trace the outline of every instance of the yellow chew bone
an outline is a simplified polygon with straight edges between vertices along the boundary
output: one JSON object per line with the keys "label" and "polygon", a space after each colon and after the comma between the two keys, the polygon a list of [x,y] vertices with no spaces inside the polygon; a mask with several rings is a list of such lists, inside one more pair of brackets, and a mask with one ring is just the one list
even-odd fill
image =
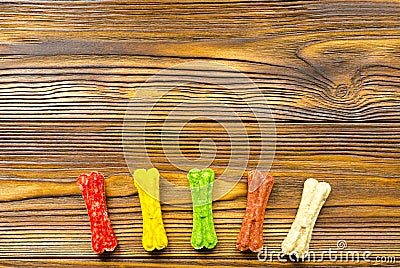
{"label": "yellow chew bone", "polygon": [[155,249],[162,249],[167,246],[168,242],[162,219],[161,208],[159,200],[159,171],[155,168],[148,169],[150,170],[140,169],[135,170],[134,175],[134,184],[138,191],[142,211],[143,223],[143,235],[142,240],[143,248],[147,251],[152,251]]}

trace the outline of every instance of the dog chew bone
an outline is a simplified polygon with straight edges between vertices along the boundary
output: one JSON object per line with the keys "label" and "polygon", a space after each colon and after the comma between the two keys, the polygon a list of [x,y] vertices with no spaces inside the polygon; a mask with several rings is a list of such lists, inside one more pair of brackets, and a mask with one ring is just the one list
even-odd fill
{"label": "dog chew bone", "polygon": [[308,251],[313,229],[317,218],[322,207],[329,195],[331,190],[331,188],[329,184],[325,182],[318,182],[317,180],[309,178],[305,181],[301,201],[297,214],[289,232],[282,244],[282,251],[286,254],[290,255],[295,254],[299,257],[303,257]]}
{"label": "dog chew bone", "polygon": [[[250,249],[250,251],[257,252],[261,250],[263,246],[263,225],[266,206],[274,183],[274,180],[272,176],[268,174],[264,174],[259,171],[256,170],[248,172],[248,190],[246,211],[244,216],[241,229],[238,235],[236,246],[238,250],[243,251]],[[252,185],[256,187],[249,187]]]}
{"label": "dog chew bone", "polygon": [[212,211],[212,194],[213,190],[214,174],[213,170],[208,168],[201,171],[198,169],[191,169],[187,174],[191,190],[193,206],[193,226],[191,240],[192,248],[199,249],[204,248],[211,249],[215,247],[218,241],[214,227]]}
{"label": "dog chew bone", "polygon": [[113,251],[117,245],[117,241],[108,216],[106,203],[106,199],[104,191],[104,178],[102,174],[97,172],[92,172],[90,175],[82,174],[78,177],[77,182],[82,193],[83,199],[84,199],[90,220],[92,239],[92,249],[96,254],[100,254],[106,251]]}
{"label": "dog chew bone", "polygon": [[159,172],[155,167],[148,170],[142,169],[138,169],[134,171],[134,184],[138,191],[142,211],[143,223],[143,231],[142,242],[143,248],[147,251],[152,251],[155,249],[159,250],[164,248],[168,245],[168,241],[162,218],[161,208],[159,200]]}

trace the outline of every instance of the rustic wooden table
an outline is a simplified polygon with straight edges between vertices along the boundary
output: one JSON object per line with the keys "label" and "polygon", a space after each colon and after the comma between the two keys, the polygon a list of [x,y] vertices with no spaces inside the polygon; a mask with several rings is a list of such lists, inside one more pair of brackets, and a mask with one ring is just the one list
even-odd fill
{"label": "rustic wooden table", "polygon": [[[400,4],[396,1],[218,1],[142,1],[39,1],[17,1],[1,1],[0,8],[0,147],[0,265],[9,266],[168,266],[235,266],[288,265],[276,259],[260,263],[255,253],[239,253],[234,246],[245,208],[247,183],[244,176],[234,189],[213,205],[218,244],[213,251],[194,251],[190,244],[192,217],[190,208],[163,204],[162,209],[170,246],[162,252],[146,253],[141,246],[141,214],[139,200],[123,153],[122,134],[124,116],[130,99],[145,80],[165,68],[193,60],[213,61],[233,67],[250,77],[262,92],[272,112],[276,126],[276,152],[271,171],[276,181],[267,209],[264,226],[265,245],[270,249],[278,250],[294,218],[299,202],[304,180],[310,177],[329,182],[332,187],[332,192],[316,223],[311,246],[318,254],[330,248],[337,250],[337,240],[346,240],[348,250],[371,253],[371,262],[332,261],[325,254],[323,262],[296,263],[303,266],[390,264],[389,257],[394,255],[400,263],[400,56]],[[91,250],[89,223],[84,203],[75,182],[78,174],[98,170],[106,176],[109,212],[119,243],[116,252],[97,257]],[[181,144],[183,154],[189,157],[199,157],[198,144],[202,138],[212,136],[218,149],[213,167],[219,175],[229,159],[229,137],[221,128],[221,123],[198,120],[190,123]],[[186,185],[185,172],[172,166],[164,155],[160,143],[153,139],[151,160],[165,178]],[[193,83],[189,89],[169,97],[155,121],[163,119],[173,105],[182,99],[194,97],[209,90],[210,86]],[[236,94],[222,91],[215,95],[240,110],[243,106]],[[254,134],[250,139],[255,149],[260,143],[260,137]],[[244,120],[249,129],[257,122],[250,116]],[[160,132],[148,130],[151,137],[157,136]],[[240,97],[251,101],[251,93]]]}

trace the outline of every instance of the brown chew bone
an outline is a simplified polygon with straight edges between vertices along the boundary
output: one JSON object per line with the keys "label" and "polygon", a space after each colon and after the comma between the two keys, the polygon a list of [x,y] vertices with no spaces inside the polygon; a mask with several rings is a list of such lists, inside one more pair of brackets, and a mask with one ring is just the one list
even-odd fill
{"label": "brown chew bone", "polygon": [[266,206],[274,183],[272,175],[260,173],[262,172],[255,170],[248,172],[248,190],[247,205],[241,229],[238,235],[236,246],[238,250],[243,251],[249,249],[254,252],[257,252],[261,250],[263,246],[263,225]]}

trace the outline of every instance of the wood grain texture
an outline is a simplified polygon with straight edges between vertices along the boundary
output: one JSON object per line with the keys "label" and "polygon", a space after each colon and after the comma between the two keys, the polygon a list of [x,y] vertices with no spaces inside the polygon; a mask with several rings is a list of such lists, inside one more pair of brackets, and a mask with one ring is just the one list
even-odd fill
{"label": "wood grain texture", "polygon": [[[142,117],[150,102],[137,103],[134,120],[148,120],[147,139],[149,157],[163,177],[176,184],[187,185],[186,172],[173,166],[163,152],[160,136],[163,119],[179,102],[205,96],[224,102],[242,116],[247,133],[242,137],[250,143],[249,169],[257,165],[260,142],[259,128],[268,126],[270,121],[255,117],[248,106],[263,114],[268,104],[276,124],[276,150],[271,172],[276,181],[266,211],[264,234],[265,245],[272,250],[278,250],[296,214],[304,180],[310,177],[331,183],[332,192],[315,226],[311,246],[319,254],[329,248],[336,249],[337,240],[347,240],[349,250],[370,250],[373,256],[395,256],[399,265],[400,257],[400,4],[395,0],[337,1],[181,1],[0,1],[0,266],[41,267],[56,266],[79,267],[108,266],[113,267],[242,266],[291,265],[277,261],[259,262],[256,254],[237,252],[235,245],[246,203],[246,173],[232,191],[213,204],[215,226],[219,242],[214,250],[207,252],[193,250],[190,244],[192,216],[190,207],[163,204],[162,208],[169,244],[162,252],[146,253],[141,246],[142,223],[139,200],[124,155],[122,142],[123,120],[130,100],[146,80],[163,69],[193,60],[216,62],[236,68],[254,81],[267,101],[259,102],[250,88],[239,95],[222,89],[218,86],[201,83],[183,85],[160,101],[151,118]],[[94,255],[90,247],[90,229],[85,206],[75,181],[78,175],[97,169],[105,175],[110,218],[120,244],[115,252],[100,257]],[[217,176],[225,170],[230,160],[229,136],[223,126],[233,120],[217,108],[209,112],[222,115],[219,122],[196,119],[185,125],[179,136],[181,153],[189,158],[199,157],[200,152],[211,155],[216,148],[216,157],[212,164]],[[326,255],[323,262],[299,263],[294,266],[363,265],[367,263],[331,262]],[[177,130],[180,122],[191,118],[203,107],[188,107],[172,129]],[[205,77],[220,77],[224,73],[212,70],[192,70]],[[202,140],[211,134],[216,147],[198,147]],[[176,136],[166,133],[167,147]],[[147,84],[149,92],[163,85]],[[131,132],[131,137],[140,137],[143,132]],[[373,260],[374,265],[384,264]]]}

